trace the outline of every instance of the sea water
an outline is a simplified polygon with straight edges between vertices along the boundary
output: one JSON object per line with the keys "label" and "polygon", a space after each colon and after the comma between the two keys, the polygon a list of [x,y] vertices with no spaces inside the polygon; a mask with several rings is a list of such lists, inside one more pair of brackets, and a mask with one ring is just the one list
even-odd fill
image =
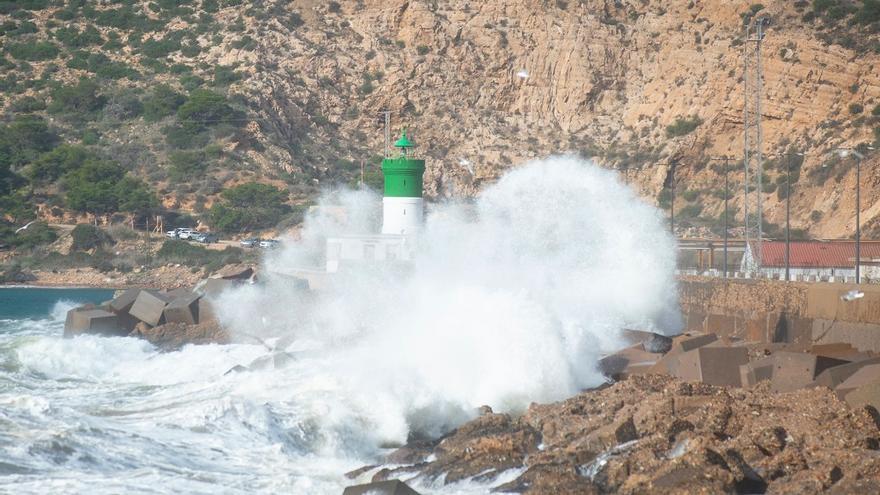
{"label": "sea water", "polygon": [[[234,334],[237,344],[190,346],[165,354],[141,339],[86,336],[62,339],[64,315],[76,303],[105,300],[110,294],[69,291],[0,292],[0,390],[0,493],[245,493],[339,494],[346,485],[368,480],[369,475],[350,481],[343,474],[380,459],[412,434],[438,436],[476,416],[484,403],[499,412],[522,413],[531,401],[557,401],[603,381],[595,365],[600,354],[621,346],[620,329],[630,327],[676,332],[673,244],[656,209],[642,202],[611,173],[572,158],[552,158],[523,166],[486,190],[472,205],[439,204],[430,213],[414,265],[402,275],[373,268],[347,275],[333,292],[305,295],[290,278],[271,274],[319,259],[323,238],[340,233],[373,231],[377,198],[362,190],[325,197],[321,204],[344,204],[349,214],[343,220],[317,212],[308,216],[302,238],[268,258],[263,269],[264,283],[224,293],[217,304],[221,320]],[[484,493],[521,473],[513,469],[486,483],[464,482],[443,486],[442,480],[407,479],[421,493]],[[239,372],[229,370],[284,351],[286,364]]]}

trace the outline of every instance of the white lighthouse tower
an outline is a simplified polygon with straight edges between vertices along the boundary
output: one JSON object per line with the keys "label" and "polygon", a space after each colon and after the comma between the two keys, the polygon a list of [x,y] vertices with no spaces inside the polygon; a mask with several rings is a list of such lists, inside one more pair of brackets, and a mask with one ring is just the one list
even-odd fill
{"label": "white lighthouse tower", "polygon": [[385,158],[382,163],[384,178],[383,219],[382,234],[393,235],[412,235],[417,233],[423,224],[424,212],[424,201],[422,195],[425,161],[408,157],[410,150],[415,145],[408,139],[404,128],[400,138],[393,145],[400,150],[400,156],[393,158]]}

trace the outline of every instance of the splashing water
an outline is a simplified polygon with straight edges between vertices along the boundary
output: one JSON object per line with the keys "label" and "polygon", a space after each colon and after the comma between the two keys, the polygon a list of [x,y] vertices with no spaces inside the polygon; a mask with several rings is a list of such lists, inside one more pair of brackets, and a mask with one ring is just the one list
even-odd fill
{"label": "splashing water", "polygon": [[[675,302],[673,241],[664,230],[658,211],[642,202],[611,173],[572,158],[553,158],[528,164],[504,176],[471,203],[442,204],[430,211],[413,266],[406,271],[365,268],[341,275],[331,291],[304,294],[283,274],[297,267],[320,265],[326,236],[379,231],[381,198],[360,190],[325,197],[316,213],[308,217],[301,238],[267,260],[265,283],[224,293],[218,306],[223,320],[246,341],[253,334],[294,357],[285,367],[227,374],[234,365],[246,365],[268,354],[264,345],[189,346],[177,352],[160,353],[139,339],[83,337],[60,339],[66,305],[59,304],[46,320],[0,321],[0,460],[0,491],[81,493],[160,492],[211,493],[338,493],[349,483],[341,473],[376,461],[386,446],[403,443],[411,433],[438,435],[472,417],[484,403],[499,411],[521,412],[530,402],[558,400],[603,381],[595,366],[599,353],[621,347],[620,330],[626,326],[672,333],[680,324]],[[413,482],[423,493],[485,493],[488,487],[472,482],[440,487]]]}
{"label": "splashing water", "polygon": [[[448,204],[437,207],[429,214],[412,271],[401,276],[369,268],[341,275],[334,289],[307,299],[293,293],[283,279],[271,279],[264,288],[249,288],[229,295],[222,314],[235,330],[255,332],[252,315],[262,315],[268,330],[288,333],[313,343],[326,376],[348,400],[349,413],[368,425],[376,443],[401,443],[414,431],[435,435],[461,422],[483,403],[502,411],[520,411],[531,402],[557,400],[604,381],[595,368],[599,353],[621,347],[620,330],[626,327],[663,331],[677,330],[680,324],[674,297],[674,247],[657,211],[642,202],[610,172],[570,157],[556,157],[528,164],[508,174],[478,197],[474,205]],[[346,211],[358,214],[344,219],[337,212],[309,217],[301,242],[268,261],[268,272],[283,272],[317,256],[311,250],[324,248],[318,240],[329,233],[374,231],[378,199],[361,192],[341,195]]]}

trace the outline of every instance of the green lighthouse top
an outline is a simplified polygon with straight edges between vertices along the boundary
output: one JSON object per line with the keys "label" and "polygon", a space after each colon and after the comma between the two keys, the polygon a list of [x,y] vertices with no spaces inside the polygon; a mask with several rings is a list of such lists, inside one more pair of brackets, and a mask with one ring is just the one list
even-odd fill
{"label": "green lighthouse top", "polygon": [[395,147],[400,149],[402,154],[406,156],[408,149],[414,147],[414,143],[409,140],[406,134],[406,128],[403,128],[401,136],[394,144]]}
{"label": "green lighthouse top", "polygon": [[408,157],[408,151],[416,145],[407,137],[406,129],[402,130],[401,136],[393,145],[401,150],[401,155],[397,157],[386,157],[382,163],[385,186],[385,197],[399,197],[418,198],[422,197],[423,181],[423,176],[425,169],[425,160]]}

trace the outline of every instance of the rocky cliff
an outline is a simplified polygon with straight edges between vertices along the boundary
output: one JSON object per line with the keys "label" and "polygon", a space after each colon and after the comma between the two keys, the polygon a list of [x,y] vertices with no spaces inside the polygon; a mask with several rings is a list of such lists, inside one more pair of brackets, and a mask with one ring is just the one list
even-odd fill
{"label": "rocky cliff", "polygon": [[[437,198],[472,195],[507,169],[534,157],[560,152],[579,153],[615,169],[649,201],[665,204],[667,187],[674,183],[683,226],[717,228],[724,195],[723,168],[708,157],[742,155],[744,25],[759,15],[772,18],[764,44],[764,142],[767,155],[797,152],[792,198],[793,226],[817,237],[848,237],[854,229],[855,162],[830,156],[832,148],[870,144],[880,121],[877,34],[880,19],[873,2],[796,2],[688,1],[394,0],[255,2],[201,0],[189,2],[122,2],[124,6],[77,2],[29,11],[35,33],[18,34],[26,39],[57,39],[58,29],[74,26],[84,30],[95,21],[103,38],[120,41],[106,51],[110,59],[134,67],[142,76],[116,79],[111,85],[145,92],[162,81],[183,92],[202,85],[221,86],[244,113],[238,131],[217,137],[225,157],[184,187],[166,177],[172,151],[161,139],[159,124],[136,118],[106,128],[96,145],[133,159],[133,167],[159,185],[166,204],[192,210],[209,203],[219,187],[250,177],[286,185],[303,201],[325,186],[357,180],[361,159],[373,171],[384,142],[377,112],[391,110],[393,127],[409,126],[428,159],[427,194]],[[875,155],[868,153],[862,172],[862,224],[870,236],[880,229],[880,176]],[[767,221],[777,225],[784,223],[785,160],[771,158],[767,164],[763,197]],[[86,69],[69,68],[64,51],[55,59],[29,62],[31,77],[60,82],[95,76]],[[105,22],[97,13],[128,8],[133,18],[151,21],[147,27]],[[7,112],[18,99],[14,93],[53,99],[39,84],[11,91],[5,101]],[[741,190],[743,172],[731,163],[731,188]],[[167,50],[155,50],[155,44],[177,37],[178,43]],[[235,76],[218,82],[218,67],[234,71]],[[740,211],[742,193],[732,193],[731,208]],[[16,40],[6,31],[5,47]],[[85,3],[92,16],[76,9]]]}

